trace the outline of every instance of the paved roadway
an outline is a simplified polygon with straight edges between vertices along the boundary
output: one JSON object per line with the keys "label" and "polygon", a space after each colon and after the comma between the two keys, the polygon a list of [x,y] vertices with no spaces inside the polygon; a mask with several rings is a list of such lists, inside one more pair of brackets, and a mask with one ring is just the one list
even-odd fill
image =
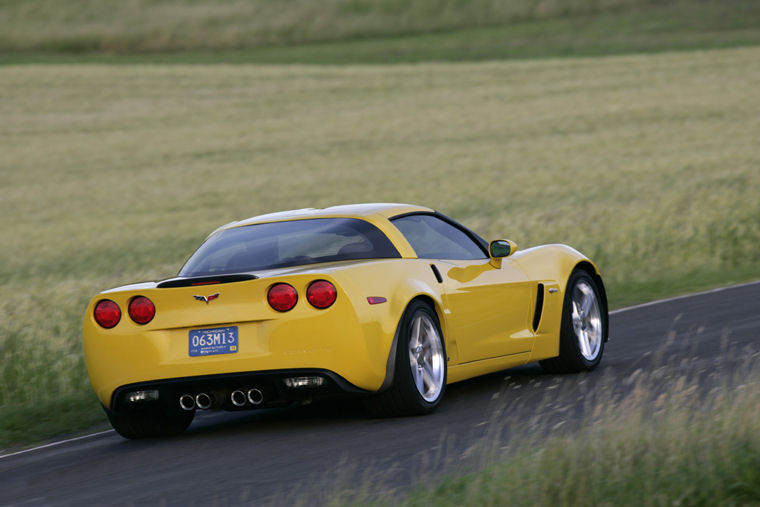
{"label": "paved roadway", "polygon": [[288,494],[325,501],[326,486],[351,487],[364,483],[380,489],[401,491],[441,473],[472,465],[473,447],[483,442],[497,449],[513,433],[582,425],[585,405],[600,395],[608,399],[626,395],[636,378],[657,377],[662,385],[683,373],[707,379],[716,371],[729,371],[749,354],[760,352],[760,282],[616,311],[611,318],[611,336],[600,368],[588,375],[544,375],[536,365],[514,369],[449,386],[444,403],[434,415],[413,418],[368,419],[356,404],[347,403],[254,412],[201,414],[185,435],[170,439],[127,441],[111,431],[77,440],[0,457],[0,505],[221,505],[247,503],[287,503]]}

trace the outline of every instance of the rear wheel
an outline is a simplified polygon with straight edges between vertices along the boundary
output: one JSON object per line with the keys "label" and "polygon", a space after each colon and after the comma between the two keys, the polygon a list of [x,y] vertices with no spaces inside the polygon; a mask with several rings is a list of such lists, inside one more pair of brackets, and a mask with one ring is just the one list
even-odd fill
{"label": "rear wheel", "polygon": [[398,340],[396,351],[393,382],[390,388],[381,394],[365,399],[365,405],[369,411],[375,415],[382,416],[420,415],[430,413],[440,404],[445,391],[447,374],[445,346],[437,315],[428,305],[420,301],[414,301],[409,305],[399,324]]}
{"label": "rear wheel", "polygon": [[175,435],[184,432],[193,420],[194,411],[187,411],[159,405],[157,407],[142,411],[131,413],[116,413],[107,408],[103,407],[114,430],[122,436],[129,439]]}
{"label": "rear wheel", "polygon": [[551,373],[567,373],[593,370],[599,363],[603,353],[607,330],[605,306],[600,296],[600,292],[594,279],[585,271],[577,270],[572,273],[568,282],[563,305],[563,311],[560,336],[560,353],[558,357],[541,361],[540,363],[544,370]]}

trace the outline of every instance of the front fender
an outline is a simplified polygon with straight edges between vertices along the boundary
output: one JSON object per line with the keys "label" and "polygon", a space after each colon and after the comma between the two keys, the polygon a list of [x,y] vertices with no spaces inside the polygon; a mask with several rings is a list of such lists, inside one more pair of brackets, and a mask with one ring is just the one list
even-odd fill
{"label": "front fender", "polygon": [[573,248],[563,244],[551,244],[528,249],[515,255],[520,265],[526,272],[531,279],[539,280],[548,278],[556,281],[561,289],[561,294],[564,295],[570,274],[576,269],[583,269],[593,276],[600,291],[600,299],[603,306],[603,313],[605,317],[605,336],[609,339],[608,326],[608,304],[606,290],[600,271],[594,262]]}
{"label": "front fender", "polygon": [[517,252],[513,257],[531,280],[552,280],[559,284],[560,289],[564,294],[568,279],[573,270],[580,265],[587,265],[593,274],[601,278],[599,270],[591,260],[573,248],[562,244],[549,244],[535,247]]}

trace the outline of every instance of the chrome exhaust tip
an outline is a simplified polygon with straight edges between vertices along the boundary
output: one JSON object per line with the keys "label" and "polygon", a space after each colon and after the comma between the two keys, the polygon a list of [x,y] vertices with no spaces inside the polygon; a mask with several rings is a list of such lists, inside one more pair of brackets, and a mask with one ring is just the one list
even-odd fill
{"label": "chrome exhaust tip", "polygon": [[179,397],[179,403],[181,408],[186,411],[191,411],[195,409],[196,405],[195,399],[190,394],[184,394]]}
{"label": "chrome exhaust tip", "polygon": [[261,390],[256,388],[248,389],[247,396],[248,400],[251,404],[256,405],[261,404],[264,400],[264,396]]}
{"label": "chrome exhaust tip", "polygon": [[198,393],[195,398],[195,403],[198,408],[202,410],[208,410],[212,404],[212,400],[211,396],[205,393]]}
{"label": "chrome exhaust tip", "polygon": [[245,405],[247,400],[246,395],[242,390],[236,390],[231,393],[230,398],[233,405],[237,407],[241,407]]}

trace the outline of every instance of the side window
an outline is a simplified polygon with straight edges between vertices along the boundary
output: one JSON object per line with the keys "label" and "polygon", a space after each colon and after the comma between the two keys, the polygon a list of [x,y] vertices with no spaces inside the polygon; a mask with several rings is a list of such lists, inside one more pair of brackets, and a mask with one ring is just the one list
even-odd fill
{"label": "side window", "polygon": [[462,230],[435,216],[429,215],[408,215],[391,220],[393,224],[397,227],[409,242],[419,258],[434,259],[472,260],[486,258],[485,254],[478,244],[474,241]]}

